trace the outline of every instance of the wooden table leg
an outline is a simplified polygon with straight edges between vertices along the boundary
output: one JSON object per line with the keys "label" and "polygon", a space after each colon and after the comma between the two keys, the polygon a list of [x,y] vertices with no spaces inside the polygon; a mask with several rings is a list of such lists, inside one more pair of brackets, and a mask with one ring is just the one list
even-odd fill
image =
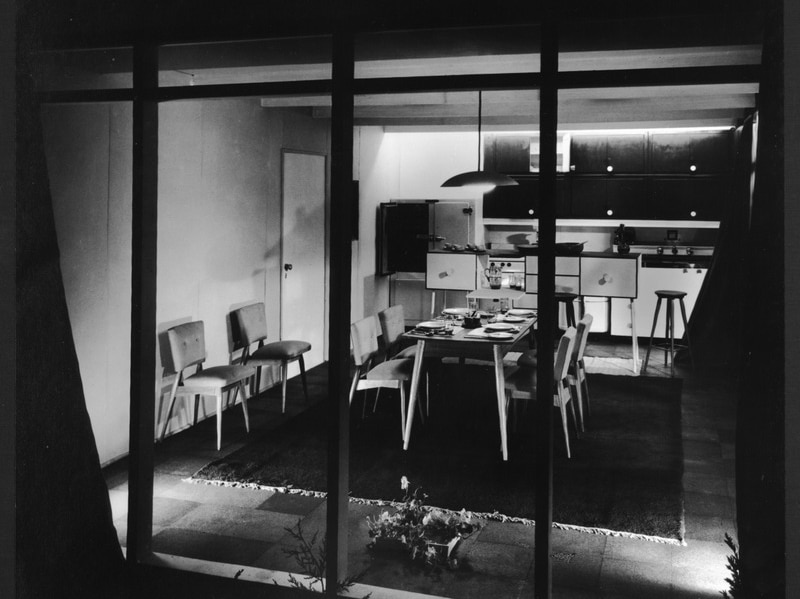
{"label": "wooden table leg", "polygon": [[636,330],[635,301],[632,297],[630,300],[631,330],[632,339],[633,371],[635,374],[639,374],[640,363],[639,358],[638,336]]}
{"label": "wooden table leg", "polygon": [[503,362],[503,356],[500,345],[494,343],[493,348],[495,371],[497,400],[502,454],[504,462],[508,460],[507,436],[507,420],[506,403],[505,384]]}
{"label": "wooden table leg", "polygon": [[406,420],[403,447],[406,451],[409,445],[414,411],[417,399],[420,375],[425,345],[425,341],[420,339],[417,343],[416,353],[412,371],[411,387]]}

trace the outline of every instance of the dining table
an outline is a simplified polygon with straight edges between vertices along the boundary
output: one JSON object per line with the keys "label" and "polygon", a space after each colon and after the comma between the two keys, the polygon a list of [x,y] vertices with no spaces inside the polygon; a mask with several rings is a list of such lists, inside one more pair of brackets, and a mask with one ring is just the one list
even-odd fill
{"label": "dining table", "polygon": [[[466,320],[473,328],[465,328],[465,313],[454,310],[438,319],[419,323],[412,329],[402,334],[403,339],[416,342],[416,351],[413,365],[408,410],[408,414],[413,414],[416,407],[422,366],[424,358],[437,357],[456,357],[463,360],[478,360],[493,364],[495,381],[502,459],[508,461],[507,416],[507,404],[505,388],[504,358],[509,351],[527,336],[529,347],[533,347],[536,318],[536,310],[512,309],[505,313],[492,314],[487,313],[478,318]],[[408,451],[414,418],[407,418],[403,438],[403,448]]]}

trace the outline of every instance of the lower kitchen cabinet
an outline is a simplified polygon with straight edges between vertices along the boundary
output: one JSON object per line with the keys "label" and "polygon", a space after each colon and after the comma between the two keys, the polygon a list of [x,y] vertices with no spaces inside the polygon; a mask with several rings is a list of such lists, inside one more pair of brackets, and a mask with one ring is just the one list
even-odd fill
{"label": "lower kitchen cabinet", "polygon": [[[684,302],[687,310],[687,319],[691,314],[708,269],[654,268],[640,268],[639,273],[639,282],[638,297],[635,303],[635,319],[637,336],[645,349],[650,335],[657,298],[654,291],[661,289],[678,290],[687,292]],[[629,300],[612,298],[611,303],[611,335],[629,336],[631,332]],[[664,338],[666,302],[662,303],[655,334],[656,338]],[[675,338],[678,339],[684,335],[684,328],[681,318],[679,305],[675,303]]]}

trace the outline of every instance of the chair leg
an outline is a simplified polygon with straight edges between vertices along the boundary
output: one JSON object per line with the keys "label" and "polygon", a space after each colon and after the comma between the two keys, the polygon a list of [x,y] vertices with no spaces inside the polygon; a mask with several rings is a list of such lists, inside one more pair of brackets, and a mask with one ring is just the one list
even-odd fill
{"label": "chair leg", "polygon": [[591,415],[590,399],[586,374],[585,368],[582,362],[579,365],[579,383],[582,387],[582,395],[585,402],[587,414]]}
{"label": "chair leg", "polygon": [[192,421],[193,425],[196,425],[198,416],[200,402],[202,395],[194,395],[193,397],[192,408],[193,406]]}
{"label": "chair leg", "polygon": [[160,442],[164,440],[166,431],[168,426],[170,416],[176,397],[177,392],[177,388],[180,378],[180,374],[176,374],[175,379],[171,387],[167,411],[164,417],[164,422],[162,428],[161,434],[159,440]]}
{"label": "chair leg", "polygon": [[560,408],[562,423],[563,434],[564,434],[567,457],[571,458],[569,443],[569,436],[567,423],[567,419],[566,408],[561,398],[557,396],[557,400]]}
{"label": "chair leg", "polygon": [[404,439],[406,423],[406,417],[414,417],[411,414],[407,415],[406,412],[406,401],[405,388],[403,383],[401,382],[399,386],[401,407],[401,438]]}
{"label": "chair leg", "polygon": [[216,418],[217,440],[217,451],[221,450],[222,424],[222,390],[218,389],[216,393]]}
{"label": "chair leg", "polygon": [[691,367],[694,368],[694,364],[689,334],[689,330],[685,306],[683,298],[679,298],[682,319],[686,338],[686,342],[687,350],[689,354],[690,362]]}
{"label": "chair leg", "polygon": [[241,402],[243,410],[244,418],[245,422],[246,430],[249,434],[250,427],[249,426],[249,416],[247,402],[248,398],[246,392],[245,386],[243,381],[240,381],[237,387],[241,396]]}
{"label": "chair leg", "polygon": [[282,401],[282,413],[285,413],[286,399],[286,394],[288,374],[288,362],[284,360],[281,364],[281,375],[282,383],[281,381]]}
{"label": "chair leg", "polygon": [[585,431],[583,404],[582,391],[579,374],[578,373],[578,367],[576,364],[576,374],[574,380],[571,380],[570,388],[570,392],[575,388],[575,394],[572,398],[577,405],[577,410],[579,418],[581,432]]}
{"label": "chair leg", "polygon": [[[376,390],[375,397],[373,405],[373,413],[375,413],[377,409],[378,401],[381,389],[379,386]],[[365,395],[365,403],[366,401],[366,393]]]}
{"label": "chair leg", "polygon": [[576,433],[576,438],[580,438],[580,433],[578,420],[574,404],[570,395],[570,391],[565,388],[562,392],[567,400],[572,417],[574,426]]}
{"label": "chair leg", "polygon": [[651,332],[648,348],[643,366],[641,371],[642,373],[646,371],[652,347],[653,343],[654,335],[656,328],[658,316],[660,311],[661,303],[661,298],[659,297],[657,301]]}
{"label": "chair leg", "polygon": [[302,384],[306,403],[308,403],[309,399],[308,395],[306,373],[303,354],[302,356],[301,354],[298,360],[300,371]]}
{"label": "chair leg", "polygon": [[[669,361],[671,372],[671,376],[674,376],[674,354],[675,350],[674,345],[674,302],[670,299],[667,303],[667,333],[669,341]],[[665,353],[665,367],[666,365],[666,351]]]}
{"label": "chair leg", "polygon": [[349,404],[352,405],[353,398],[357,388],[358,381],[360,377],[360,370],[361,369],[357,368],[352,380],[350,388],[349,399]]}

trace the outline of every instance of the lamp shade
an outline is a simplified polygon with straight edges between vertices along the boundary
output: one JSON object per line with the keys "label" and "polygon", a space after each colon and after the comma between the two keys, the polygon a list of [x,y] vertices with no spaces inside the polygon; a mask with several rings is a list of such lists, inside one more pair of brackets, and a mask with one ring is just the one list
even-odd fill
{"label": "lamp shade", "polygon": [[488,187],[518,185],[517,181],[506,175],[500,173],[489,171],[482,171],[472,171],[461,173],[451,177],[441,184],[442,187]]}

